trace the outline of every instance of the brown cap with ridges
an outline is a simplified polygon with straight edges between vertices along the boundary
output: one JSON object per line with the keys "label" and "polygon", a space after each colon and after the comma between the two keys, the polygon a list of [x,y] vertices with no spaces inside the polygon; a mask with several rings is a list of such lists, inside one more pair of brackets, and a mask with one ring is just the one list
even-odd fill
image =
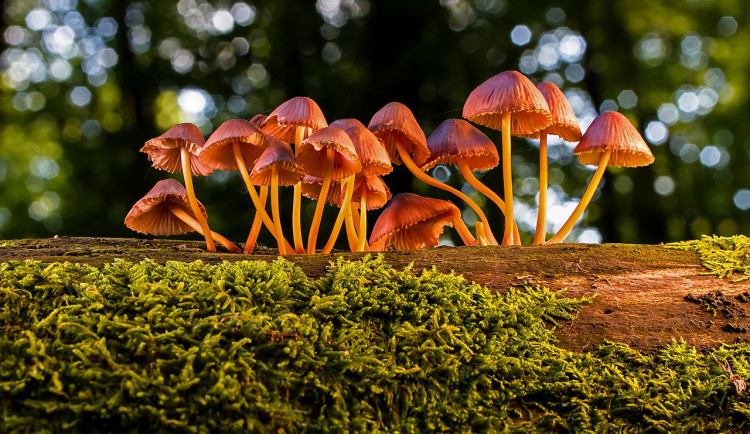
{"label": "brown cap with ridges", "polygon": [[182,171],[182,165],[181,148],[184,147],[192,154],[191,161],[191,170],[193,175],[201,175],[206,176],[212,174],[212,169],[201,163],[197,157],[205,143],[203,136],[198,127],[190,123],[182,123],[174,126],[160,136],[148,140],[140,150],[148,155],[148,157],[154,167],[160,169],[173,173],[177,173]]}
{"label": "brown cap with ridges", "polygon": [[411,155],[416,165],[421,166],[429,157],[429,151],[424,133],[409,108],[399,102],[390,102],[374,114],[367,128],[384,144],[393,165],[402,163],[395,143],[400,142],[404,147],[407,153]]}
{"label": "brown cap with ridges", "polygon": [[630,121],[620,112],[608,111],[597,116],[587,130],[573,152],[577,155],[581,164],[592,165],[597,165],[601,153],[607,150],[612,150],[607,166],[614,166],[635,167],[648,165],[654,162],[654,156],[642,137]]}
{"label": "brown cap with ridges", "polygon": [[552,122],[548,127],[541,131],[536,132],[528,136],[531,138],[539,138],[542,133],[556,135],[562,139],[569,142],[575,142],[581,140],[581,131],[576,117],[567,99],[563,93],[554,83],[546,82],[540,82],[537,87],[547,102],[551,113]]}
{"label": "brown cap with ridges", "polygon": [[460,160],[466,161],[471,170],[486,170],[496,167],[499,162],[499,158],[496,146],[487,136],[466,121],[458,119],[449,119],[442,122],[433,132],[427,141],[430,152],[430,159],[422,166],[422,170],[428,170],[438,164],[452,164],[457,165]]}
{"label": "brown cap with ridges", "polygon": [[384,146],[373,133],[363,126],[353,126],[346,129],[345,131],[350,138],[354,146],[362,164],[361,173],[364,175],[384,175],[392,172],[393,170],[389,156]]}
{"label": "brown cap with ridges", "polygon": [[345,132],[335,127],[324,127],[302,141],[297,152],[297,159],[307,174],[317,177],[323,178],[326,164],[326,149],[331,148],[335,150],[332,178],[333,181],[337,181],[357,173],[361,170],[361,163],[353,143]]}
{"label": "brown cap with ridges", "polygon": [[266,149],[259,158],[256,163],[250,174],[251,182],[256,185],[271,185],[273,167],[277,167],[278,181],[280,186],[285,186],[294,185],[304,177],[304,170],[291,154],[290,148],[285,144],[277,144]]}
{"label": "brown cap with ridges", "polygon": [[298,96],[291,99],[283,103],[270,113],[265,120],[262,127],[263,131],[275,138],[290,143],[294,142],[296,127],[303,127],[310,128],[313,133],[322,128],[328,125],[321,110],[315,101],[310,98]]}
{"label": "brown cap with ridges", "polygon": [[276,144],[288,145],[263,133],[258,127],[251,122],[243,119],[230,119],[221,124],[211,135],[203,147],[199,155],[199,160],[204,164],[214,169],[239,171],[233,149],[233,143],[239,144],[246,167],[252,168],[256,161],[267,147]]}
{"label": "brown cap with ridges", "polygon": [[[188,200],[186,189],[180,182],[174,179],[166,179],[158,182],[144,197],[137,201],[125,218],[125,223],[128,228],[140,233],[156,235],[178,235],[194,231],[191,227],[176,217],[169,209],[167,203],[171,203],[180,207],[188,214],[193,216]],[[202,215],[206,218],[206,211],[202,204],[198,202]]]}

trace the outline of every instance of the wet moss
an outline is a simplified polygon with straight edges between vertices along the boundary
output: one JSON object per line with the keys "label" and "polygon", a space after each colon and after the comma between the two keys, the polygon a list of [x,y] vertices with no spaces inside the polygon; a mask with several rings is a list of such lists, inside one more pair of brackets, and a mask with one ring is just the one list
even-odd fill
{"label": "wet moss", "polygon": [[738,235],[727,237],[705,235],[699,240],[695,240],[666,244],[665,248],[696,252],[699,253],[702,265],[709,270],[703,274],[714,275],[720,278],[736,277],[731,282],[740,282],[750,279],[750,238],[743,235]]}

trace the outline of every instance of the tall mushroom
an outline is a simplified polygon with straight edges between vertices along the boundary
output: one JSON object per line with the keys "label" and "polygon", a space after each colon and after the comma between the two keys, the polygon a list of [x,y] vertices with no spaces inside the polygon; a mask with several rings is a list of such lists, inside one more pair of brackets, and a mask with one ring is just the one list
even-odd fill
{"label": "tall mushroom", "polygon": [[212,174],[212,169],[198,161],[197,156],[205,142],[203,136],[198,127],[190,123],[183,123],[174,126],[160,136],[148,140],[140,150],[148,155],[154,167],[173,173],[182,171],[190,206],[200,225],[209,251],[215,251],[215,245],[207,221],[199,209],[193,186],[192,179],[193,174],[205,176]]}
{"label": "tall mushroom", "polygon": [[[312,134],[301,142],[297,155],[297,160],[305,170],[307,174],[323,179],[320,196],[317,203],[308,238],[307,253],[315,253],[317,236],[325,202],[331,182],[338,181],[351,177],[353,181],[354,175],[361,170],[361,163],[351,140],[345,132],[335,127],[325,127]],[[350,201],[353,190],[353,182],[349,182],[347,190],[347,201]],[[348,211],[348,207],[345,202],[342,210],[341,223]],[[334,228],[339,222],[338,216]]]}
{"label": "tall mushroom", "polygon": [[[194,230],[204,235],[202,226],[195,218],[185,187],[174,179],[166,179],[158,182],[144,197],[137,201],[125,218],[125,223],[127,227],[140,233],[156,235],[180,235]],[[213,237],[231,252],[236,253],[243,252],[230,241],[216,232],[212,232]],[[198,209],[205,220],[206,214],[203,205],[198,201]]]}
{"label": "tall mushroom", "polygon": [[[327,125],[324,115],[315,101],[307,97],[295,97],[283,103],[270,113],[263,123],[263,130],[277,139],[294,144],[294,156],[299,160],[300,145],[305,138]],[[293,206],[293,236],[295,251],[299,253],[304,253],[305,249],[303,242],[301,226],[301,186],[298,182],[294,187]]]}
{"label": "tall mushroom", "polygon": [[653,154],[639,133],[628,119],[619,112],[609,111],[601,114],[593,121],[574,150],[581,164],[598,166],[589,183],[580,201],[569,218],[560,229],[546,244],[559,243],[563,241],[581,216],[593,196],[607,166],[618,167],[637,167],[651,164],[654,160]]}
{"label": "tall mushroom", "polygon": [[[424,133],[418,124],[411,111],[403,104],[396,102],[392,102],[387,104],[373,116],[369,124],[368,128],[384,145],[393,164],[405,164],[415,177],[430,185],[452,193],[466,202],[477,214],[486,227],[490,228],[485,215],[477,204],[462,192],[439,181],[425,174],[420,168],[429,158],[429,151]],[[487,242],[478,234],[481,243]],[[490,239],[491,234],[487,234]]]}
{"label": "tall mushroom", "polygon": [[455,205],[448,201],[424,197],[411,193],[400,193],[395,196],[381,214],[375,224],[370,239],[371,250],[384,250],[391,246],[398,250],[412,250],[436,246],[445,225],[454,225],[466,245],[473,245],[473,239],[461,218],[460,211]]}
{"label": "tall mushroom", "polygon": [[255,185],[270,186],[271,190],[272,212],[274,225],[275,229],[274,233],[276,238],[280,255],[287,255],[286,245],[281,226],[278,199],[278,185],[289,186],[298,183],[304,175],[304,170],[294,158],[291,154],[291,149],[285,144],[277,144],[269,147],[263,152],[257,161],[250,175],[251,180]]}
{"label": "tall mushroom", "polygon": [[531,135],[532,138],[540,138],[540,164],[538,217],[533,244],[540,245],[545,242],[546,234],[546,201],[548,181],[547,148],[547,136],[551,134],[559,136],[563,140],[570,142],[581,141],[581,131],[574,113],[562,91],[554,83],[542,82],[537,87],[547,102],[550,110],[552,123],[543,130]]}
{"label": "tall mushroom", "polygon": [[514,226],[513,197],[511,161],[511,135],[526,136],[547,127],[551,121],[548,105],[542,95],[528,78],[516,71],[505,71],[490,78],[473,90],[466,101],[463,110],[463,117],[473,122],[502,131],[502,158],[504,193],[506,209],[505,216],[505,232],[502,244],[517,244],[511,235]]}

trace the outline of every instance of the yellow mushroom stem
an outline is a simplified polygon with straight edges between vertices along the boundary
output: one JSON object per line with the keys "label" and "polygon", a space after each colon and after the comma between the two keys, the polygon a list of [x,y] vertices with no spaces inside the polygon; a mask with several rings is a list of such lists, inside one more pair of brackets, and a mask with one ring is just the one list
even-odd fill
{"label": "yellow mushroom stem", "polygon": [[[504,215],[505,213],[505,203],[497,194],[479,180],[475,176],[469,167],[467,162],[463,161],[459,161],[458,166],[462,175],[471,186],[494,202]],[[515,242],[516,238],[520,242],[520,236],[518,228],[514,221],[513,236]]]}
{"label": "yellow mushroom stem", "polygon": [[[397,141],[396,144],[399,155],[401,159],[410,171],[419,179],[427,184],[449,192],[457,196],[463,200],[475,211],[487,228],[489,228],[486,217],[482,210],[475,202],[462,192],[439,181],[429,176],[419,169],[406,151],[401,143]],[[482,245],[487,245],[487,240],[478,237],[479,241]]]}
{"label": "yellow mushroom stem", "polygon": [[547,145],[547,134],[543,132],[540,135],[540,162],[539,167],[540,171],[539,184],[539,194],[538,215],[534,239],[533,242],[534,245],[540,245],[544,244],[546,236],[546,203],[548,183],[548,168]]}
{"label": "yellow mushroom stem", "polygon": [[[360,221],[361,217],[356,208],[357,207],[350,207],[353,220],[356,221]],[[367,239],[367,234],[365,229],[365,239],[364,250],[362,251],[368,251],[370,250],[369,243]]]}
{"label": "yellow mushroom stem", "polygon": [[511,165],[511,136],[510,132],[511,124],[511,113],[506,111],[502,113],[502,160],[503,178],[505,202],[506,206],[505,219],[505,231],[503,239],[503,245],[510,245],[513,243],[512,238],[512,229],[514,225],[513,196],[512,174]]}
{"label": "yellow mushroom stem", "polygon": [[213,252],[216,250],[214,241],[206,219],[200,211],[193,187],[192,178],[190,153],[186,147],[182,146],[181,149],[181,160],[184,180],[190,206],[199,223],[206,242],[207,248],[208,251]]}
{"label": "yellow mushroom stem", "polygon": [[[476,245],[476,241],[471,234],[468,228],[464,222],[459,212],[457,212],[453,220],[454,227],[458,233],[463,242],[467,246],[472,246]],[[481,221],[476,224],[482,225]]]}
{"label": "yellow mushroom stem", "polygon": [[[172,203],[167,203],[168,209],[178,218],[187,224],[200,234],[205,236],[202,231],[203,230],[200,224],[194,217],[189,214],[181,207]],[[211,235],[228,250],[233,253],[242,253],[242,250],[230,241],[218,233],[212,231]]]}
{"label": "yellow mushroom stem", "polygon": [[335,151],[332,147],[326,147],[326,158],[322,183],[320,193],[318,197],[313,219],[308,237],[307,252],[309,254],[315,253],[316,249],[316,245],[319,228],[322,217],[324,206],[326,202],[331,182],[334,163]]}
{"label": "yellow mushroom stem", "polygon": [[346,182],[347,182],[344,200],[335,222],[333,229],[329,238],[321,253],[327,254],[331,252],[337,239],[346,215],[350,214],[351,204],[351,200],[353,195],[355,175],[351,175]]}
{"label": "yellow mushroom stem", "polygon": [[347,215],[345,219],[345,225],[346,233],[350,251],[357,251],[357,247],[359,238],[354,222],[352,211],[355,207],[350,206],[350,211]]}
{"label": "yellow mushroom stem", "polygon": [[555,235],[544,244],[549,244],[560,243],[565,239],[581,216],[594,195],[604,173],[612,150],[607,150],[600,155],[597,168],[590,181],[580,201],[569,218]]}
{"label": "yellow mushroom stem", "polygon": [[[303,242],[301,226],[301,199],[302,195],[301,190],[301,181],[295,184],[293,188],[293,223],[293,239],[296,253],[302,254],[305,253],[305,247]],[[297,156],[300,144],[309,133],[309,129],[305,127],[296,127],[294,143],[295,147],[295,156]]]}
{"label": "yellow mushroom stem", "polygon": [[287,255],[285,241],[282,233],[279,209],[278,192],[278,170],[276,166],[272,166],[271,193],[271,203],[275,232],[274,232],[280,255]]}
{"label": "yellow mushroom stem", "polygon": [[[251,181],[238,143],[233,143],[233,150],[236,163],[243,180],[250,195],[252,201],[264,224],[270,233],[275,234],[275,227],[273,222],[265,210],[265,204],[261,204],[260,200]],[[283,240],[286,245],[288,250],[293,250],[288,242],[285,239]]]}
{"label": "yellow mushroom stem", "polygon": [[365,184],[362,189],[360,200],[360,207],[359,234],[359,238],[357,246],[357,252],[363,252],[365,246],[367,231],[367,187]]}
{"label": "yellow mushroom stem", "polygon": [[[253,221],[252,226],[245,244],[244,254],[248,254],[252,253],[260,231],[262,223],[262,219],[259,212],[256,211]],[[265,210],[265,205],[267,200],[268,192],[268,186],[261,186],[259,199],[262,206]]]}

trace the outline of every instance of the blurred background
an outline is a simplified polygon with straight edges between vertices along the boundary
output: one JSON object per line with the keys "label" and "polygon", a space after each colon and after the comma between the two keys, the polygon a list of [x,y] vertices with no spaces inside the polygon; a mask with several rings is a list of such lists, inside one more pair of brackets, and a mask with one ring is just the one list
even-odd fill
{"label": "blurred background", "polygon": [[[620,110],[635,124],[653,150],[657,162],[646,168],[609,170],[587,213],[567,241],[657,243],[715,234],[750,233],[750,130],[747,79],[750,74],[750,3],[742,0],[596,0],[512,2],[508,0],[327,0],[307,1],[235,0],[169,0],[134,2],[107,0],[6,0],[3,4],[0,105],[0,239],[63,235],[133,237],[122,222],[130,207],[158,181],[171,175],[151,167],[140,146],[179,122],[195,122],[207,137],[222,121],[266,113],[289,98],[302,94],[317,101],[329,121],[352,116],[367,124],[374,113],[391,100],[409,105],[427,135],[444,119],[460,118],[464,101],[474,87],[499,72],[515,68],[536,81],[552,81],[563,89],[584,130],[601,110]],[[238,173],[217,171],[212,176],[194,180],[198,197],[207,207],[211,228],[238,242],[245,239],[254,212]],[[571,212],[595,168],[579,165],[571,151],[575,145],[550,139],[549,231],[558,229]],[[538,142],[513,138],[513,167],[516,214],[528,244],[535,226],[538,189]],[[473,195],[486,211],[496,234],[502,235],[502,214],[466,185],[455,167],[438,166],[430,174]],[[405,191],[446,199],[453,198],[416,180],[402,167],[384,178],[394,194]],[[484,173],[481,180],[502,193],[500,168]],[[291,188],[281,193],[284,216],[290,217]],[[332,224],[336,210],[328,207],[325,220]],[[500,132],[482,129],[498,144]],[[467,209],[463,216],[470,224],[477,217]],[[310,222],[314,202],[304,201]],[[446,235],[443,243],[458,242],[456,235]],[[260,240],[272,244],[272,237],[264,232]]]}

